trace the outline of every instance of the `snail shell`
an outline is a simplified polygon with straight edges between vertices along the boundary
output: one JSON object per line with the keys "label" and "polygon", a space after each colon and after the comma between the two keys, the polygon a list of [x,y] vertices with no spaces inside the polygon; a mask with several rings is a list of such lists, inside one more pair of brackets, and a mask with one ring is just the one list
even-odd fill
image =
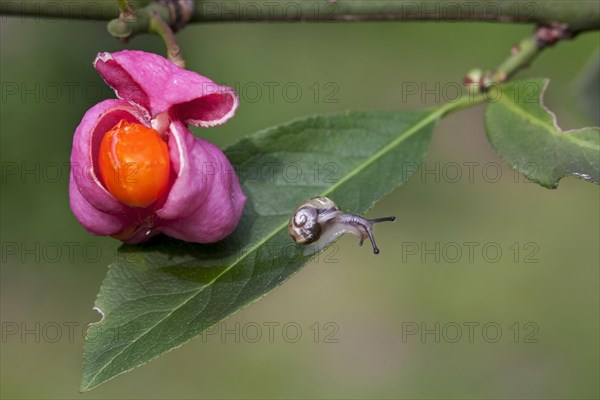
{"label": "snail shell", "polygon": [[344,233],[350,233],[359,237],[361,247],[365,239],[369,238],[373,246],[375,255],[379,253],[373,237],[372,230],[374,223],[386,221],[394,221],[396,217],[389,217],[370,220],[353,214],[348,214],[341,211],[336,203],[327,197],[317,196],[307,200],[298,207],[291,217],[288,226],[288,232],[295,242],[302,245],[309,245],[304,254],[311,254],[321,250]]}
{"label": "snail shell", "polygon": [[335,202],[325,197],[317,196],[305,201],[293,214],[288,225],[288,231],[293,240],[299,244],[309,244],[318,240],[322,235],[324,224],[340,213],[339,208]]}

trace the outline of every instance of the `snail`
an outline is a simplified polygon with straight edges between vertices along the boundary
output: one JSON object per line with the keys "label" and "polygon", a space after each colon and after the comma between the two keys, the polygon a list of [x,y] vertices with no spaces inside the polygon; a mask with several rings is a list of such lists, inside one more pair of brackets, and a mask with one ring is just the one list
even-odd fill
{"label": "snail", "polygon": [[305,254],[314,253],[324,248],[334,240],[345,233],[351,233],[360,238],[361,247],[368,236],[375,254],[379,254],[379,250],[375,242],[372,231],[375,223],[387,221],[393,222],[397,218],[393,216],[373,219],[367,219],[357,215],[342,212],[336,203],[327,197],[317,196],[307,200],[298,207],[290,219],[288,226],[288,233],[297,244],[310,245]]}

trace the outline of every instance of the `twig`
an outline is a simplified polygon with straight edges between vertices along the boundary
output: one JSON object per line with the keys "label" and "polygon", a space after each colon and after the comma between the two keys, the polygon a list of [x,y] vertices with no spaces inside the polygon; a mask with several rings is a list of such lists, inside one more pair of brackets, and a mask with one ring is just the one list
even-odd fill
{"label": "twig", "polygon": [[566,24],[554,24],[551,26],[541,26],[536,29],[533,34],[527,37],[522,40],[512,48],[511,55],[493,71],[483,71],[480,69],[475,69],[470,71],[465,78],[465,84],[469,86],[474,85],[482,91],[489,89],[492,85],[497,84],[504,83],[520,70],[528,67],[531,63],[546,47],[556,44],[558,41],[571,38],[572,34],[569,28]]}
{"label": "twig", "polygon": [[185,67],[185,62],[181,55],[180,48],[177,42],[174,32],[158,13],[153,13],[150,18],[149,31],[158,34],[162,38],[166,45],[167,49],[168,59],[175,64],[183,68]]}

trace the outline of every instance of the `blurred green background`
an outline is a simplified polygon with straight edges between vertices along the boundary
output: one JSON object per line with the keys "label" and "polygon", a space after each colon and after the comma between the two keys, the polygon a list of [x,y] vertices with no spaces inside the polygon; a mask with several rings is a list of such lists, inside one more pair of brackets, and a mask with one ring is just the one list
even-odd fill
{"label": "blurred green background", "polygon": [[[518,177],[494,154],[485,137],[482,106],[452,115],[438,126],[425,164],[428,174],[422,169],[409,182],[379,202],[369,216],[397,215],[399,222],[376,227],[381,254],[375,258],[368,247],[358,248],[355,237],[344,237],[331,259],[311,263],[276,291],[227,320],[216,334],[206,335],[88,393],[79,394],[84,326],[99,318],[91,307],[118,243],[113,239],[92,237],[75,221],[68,204],[68,165],[72,135],[84,112],[96,102],[112,96],[90,64],[97,52],[133,48],[165,54],[158,37],[138,37],[125,46],[107,35],[104,23],[11,18],[1,17],[1,232],[1,398],[527,398],[599,398],[599,295],[600,187],[570,177],[563,180],[557,190],[547,190]],[[473,67],[493,68],[507,56],[511,46],[531,31],[532,26],[473,23],[218,24],[189,26],[178,35],[189,68],[239,90],[243,101],[235,118],[222,127],[194,131],[223,147],[257,130],[303,116],[352,109],[411,110],[441,102]],[[595,123],[582,114],[576,97],[582,69],[598,54],[600,34],[594,31],[547,50],[520,77],[551,77],[547,101],[564,129]],[[406,83],[417,84],[419,94],[406,95]],[[465,242],[479,242],[470,260]],[[303,331],[298,341],[291,340],[298,325]],[[438,259],[424,251],[439,246]],[[297,102],[292,87],[303,90]],[[421,336],[423,327],[438,333]],[[257,324],[263,330],[254,344]],[[473,163],[473,180],[465,163]],[[407,329],[418,327],[419,332],[409,336]],[[463,335],[456,339],[456,325]]]}

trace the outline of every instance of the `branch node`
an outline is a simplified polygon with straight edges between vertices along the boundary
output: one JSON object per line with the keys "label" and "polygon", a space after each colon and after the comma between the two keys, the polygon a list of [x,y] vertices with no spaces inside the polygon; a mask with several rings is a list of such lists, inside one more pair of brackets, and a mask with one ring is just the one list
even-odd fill
{"label": "branch node", "polygon": [[537,27],[534,34],[539,48],[553,45],[557,43],[558,41],[573,38],[573,33],[570,29],[568,24],[555,22],[547,26],[543,25]]}

